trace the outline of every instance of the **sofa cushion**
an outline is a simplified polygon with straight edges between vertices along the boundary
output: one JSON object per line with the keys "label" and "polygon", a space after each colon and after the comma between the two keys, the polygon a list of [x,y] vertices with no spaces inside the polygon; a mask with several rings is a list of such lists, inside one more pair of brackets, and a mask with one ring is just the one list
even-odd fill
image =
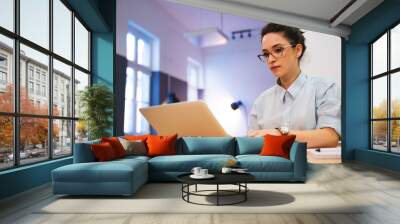
{"label": "sofa cushion", "polygon": [[293,170],[293,163],[289,160],[282,157],[274,156],[270,156],[250,155],[239,155],[235,157],[238,161],[241,168],[247,168],[249,172],[292,172]]}
{"label": "sofa cushion", "polygon": [[103,142],[109,142],[114,150],[115,154],[117,158],[121,158],[126,156],[126,152],[123,146],[119,140],[118,137],[105,137],[101,138],[102,143]]}
{"label": "sofa cushion", "polygon": [[100,162],[113,160],[118,158],[118,157],[115,152],[115,151],[110,143],[106,142],[104,142],[97,144],[93,144],[91,145],[91,149],[96,159],[96,161],[100,161]]}
{"label": "sofa cushion", "polygon": [[221,155],[209,154],[207,155],[184,155],[164,156],[154,157],[149,160],[149,170],[154,172],[155,171],[160,171],[167,172],[171,171],[178,172],[191,172],[192,167],[202,167],[208,169],[212,172],[218,171],[226,164],[229,159],[236,159],[230,155]]}
{"label": "sofa cushion", "polygon": [[53,181],[64,182],[127,182],[132,181],[132,177],[134,172],[142,172],[147,171],[147,163],[139,159],[130,159],[129,161],[125,159],[126,160],[117,160],[104,162],[79,163],[67,165],[56,169],[52,171]]}
{"label": "sofa cushion", "polygon": [[192,155],[207,154],[219,154],[234,155],[235,151],[235,142],[233,137],[184,137],[179,141],[178,148],[178,154]]}
{"label": "sofa cushion", "polygon": [[265,156],[278,156],[283,157],[287,159],[290,159],[290,149],[292,145],[296,138],[296,135],[284,135],[280,136],[270,135],[268,134],[264,136],[264,144],[262,149],[260,153],[260,155]]}
{"label": "sofa cushion", "polygon": [[176,153],[176,146],[177,134],[170,136],[150,135],[148,136],[146,141],[148,149],[148,156],[154,157],[155,156],[171,155],[175,155]]}
{"label": "sofa cushion", "polygon": [[96,161],[96,159],[92,151],[91,150],[91,145],[94,144],[98,144],[102,141],[98,140],[94,140],[92,141],[77,143],[76,142],[74,146],[73,161],[75,163],[94,162]]}
{"label": "sofa cushion", "polygon": [[236,155],[251,154],[258,154],[260,153],[264,143],[264,138],[262,137],[237,137],[236,140],[237,140],[237,144]]}
{"label": "sofa cushion", "polygon": [[146,143],[141,140],[128,140],[118,137],[120,138],[118,138],[124,148],[126,152],[126,155],[139,155],[143,156],[147,155],[147,149],[145,144]]}
{"label": "sofa cushion", "polygon": [[145,142],[148,136],[149,135],[126,135],[121,137],[127,140],[133,141],[140,140],[144,142]]}

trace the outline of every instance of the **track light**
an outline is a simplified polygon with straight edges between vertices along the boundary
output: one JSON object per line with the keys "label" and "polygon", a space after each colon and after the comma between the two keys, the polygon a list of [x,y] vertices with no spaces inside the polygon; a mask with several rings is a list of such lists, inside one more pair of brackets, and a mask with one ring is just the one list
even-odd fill
{"label": "track light", "polygon": [[237,38],[235,37],[240,37],[241,39],[245,38],[246,33],[247,33],[247,37],[250,38],[252,37],[252,31],[256,31],[253,29],[247,29],[243,30],[233,31],[231,35],[231,39],[234,40]]}

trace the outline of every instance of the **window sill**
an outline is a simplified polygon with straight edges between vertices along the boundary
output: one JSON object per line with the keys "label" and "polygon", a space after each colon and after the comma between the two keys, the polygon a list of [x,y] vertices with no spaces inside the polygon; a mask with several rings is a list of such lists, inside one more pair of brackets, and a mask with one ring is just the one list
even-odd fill
{"label": "window sill", "polygon": [[64,157],[62,158],[45,161],[33,164],[21,166],[21,167],[12,168],[2,171],[0,171],[0,176],[3,175],[7,174],[21,171],[37,167],[54,163],[71,159],[74,157],[72,156],[67,156],[69,157]]}

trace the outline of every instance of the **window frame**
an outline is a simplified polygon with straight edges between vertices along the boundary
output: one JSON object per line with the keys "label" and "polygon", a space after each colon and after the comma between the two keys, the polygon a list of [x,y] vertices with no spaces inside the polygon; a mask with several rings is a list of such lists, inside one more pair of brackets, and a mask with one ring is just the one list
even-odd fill
{"label": "window frame", "polygon": [[[392,152],[392,121],[400,121],[400,117],[392,117],[392,113],[391,109],[392,105],[391,92],[392,88],[391,83],[392,76],[399,72],[400,72],[400,67],[391,69],[391,50],[392,52],[391,43],[391,30],[397,26],[400,26],[400,21],[393,24],[369,43],[368,42],[369,52],[369,109],[369,149],[375,151],[383,152],[398,155],[400,152]],[[387,103],[386,108],[387,112],[385,118],[373,118],[373,81],[382,77],[386,77],[387,95]],[[373,44],[377,42],[382,36],[387,35],[387,60],[386,71],[382,73],[376,74],[374,77],[373,70]],[[381,150],[374,148],[373,123],[377,121],[386,121],[386,136],[387,134],[386,143],[386,150]]]}
{"label": "window frame", "polygon": [[[59,0],[67,9],[71,11],[71,16],[70,20],[72,28],[71,33],[71,59],[68,59],[54,52],[53,45],[53,23],[54,19],[53,14],[53,0],[48,0],[49,4],[49,45],[48,49],[27,39],[20,35],[20,0],[13,0],[13,7],[14,12],[13,19],[13,26],[14,30],[12,31],[0,26],[0,35],[12,39],[13,43],[12,62],[11,69],[14,81],[13,106],[13,112],[4,112],[0,111],[0,116],[5,117],[11,117],[13,121],[13,166],[0,168],[0,172],[17,168],[22,167],[73,156],[75,139],[75,132],[76,122],[80,118],[75,116],[75,107],[74,109],[75,97],[75,69],[76,69],[88,75],[89,79],[88,85],[91,86],[93,78],[92,77],[91,44],[92,31],[79,15],[72,8],[65,0]],[[20,68],[21,63],[20,48],[21,44],[48,56],[48,74],[45,94],[48,98],[48,111],[46,115],[20,113]],[[20,118],[43,118],[47,119],[48,126],[47,145],[48,156],[37,162],[21,164],[20,151]],[[72,107],[70,116],[61,116],[53,115],[53,77],[54,73],[53,64],[53,59],[63,63],[71,67],[71,90],[72,94],[71,105]],[[72,128],[71,137],[71,153],[66,155],[58,156],[53,155],[55,147],[53,147],[53,123],[58,120],[71,121]],[[88,70],[75,63],[75,18],[79,21],[88,32]],[[36,84],[36,70],[34,67],[33,74],[33,79],[30,79],[30,73],[25,73],[27,82],[30,80]],[[41,76],[39,76],[39,82],[42,88]],[[29,71],[28,63],[26,70]],[[34,87],[34,92],[37,90]],[[37,95],[42,97],[42,94]]]}
{"label": "window frame", "polygon": [[[154,42],[153,38],[149,36],[145,33],[138,29],[133,27],[130,27],[125,37],[127,38],[128,34],[134,35],[134,45],[133,50],[134,48],[133,60],[127,60],[127,68],[133,69],[134,73],[133,72],[134,78],[134,90],[132,103],[134,106],[134,114],[133,121],[134,125],[133,130],[135,131],[125,134],[144,134],[147,132],[137,132],[138,126],[138,120],[142,121],[143,118],[138,111],[137,105],[141,104],[146,106],[150,106],[151,100],[150,92],[151,90],[151,86],[152,68],[154,63],[153,60],[153,56]],[[148,75],[149,81],[149,101],[143,101],[137,98],[138,76],[139,71],[144,75]],[[139,48],[138,43],[140,39],[149,45],[148,53],[150,53],[149,60],[149,65],[139,64]],[[142,130],[146,130],[150,131],[151,127],[149,123],[145,122],[146,126],[145,128],[140,124]],[[124,43],[127,44],[126,48],[128,51],[128,40]],[[126,101],[126,97],[124,98],[124,105]]]}

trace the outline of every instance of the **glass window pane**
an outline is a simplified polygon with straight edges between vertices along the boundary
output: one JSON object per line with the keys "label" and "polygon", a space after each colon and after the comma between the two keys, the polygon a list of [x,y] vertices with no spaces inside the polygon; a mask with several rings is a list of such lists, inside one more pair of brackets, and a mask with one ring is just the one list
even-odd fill
{"label": "glass window pane", "polygon": [[150,100],[150,75],[140,71],[138,71],[137,76],[137,81],[136,96],[136,100],[142,102],[148,103]]}
{"label": "glass window pane", "polygon": [[75,69],[75,117],[79,117],[81,113],[80,101],[80,97],[81,91],[82,91],[86,88],[85,87],[89,86],[89,75],[80,71],[80,70]]}
{"label": "glass window pane", "polygon": [[126,72],[126,82],[125,93],[124,124],[124,133],[127,134],[134,134],[135,132],[134,126],[135,122],[135,72],[133,68],[127,67]]}
{"label": "glass window pane", "polygon": [[28,0],[20,0],[20,32],[22,36],[31,41],[43,47],[48,49],[49,43],[49,0],[34,0],[36,1]]}
{"label": "glass window pane", "polygon": [[21,113],[30,114],[39,114],[43,115],[48,114],[48,106],[49,102],[48,91],[48,64],[49,58],[48,56],[22,44],[21,43],[20,60],[20,107]]}
{"label": "glass window pane", "polygon": [[400,72],[397,72],[399,73],[391,74],[391,116],[400,118],[400,89],[398,88],[400,85]]}
{"label": "glass window pane", "polygon": [[133,68],[127,67],[126,72],[126,82],[125,95],[125,99],[132,100],[135,98],[135,72]]}
{"label": "glass window pane", "polygon": [[53,120],[53,131],[52,135],[53,141],[53,157],[59,157],[69,155],[73,154],[72,153],[72,121],[70,120]]}
{"label": "glass window pane", "polygon": [[79,20],[75,17],[75,63],[79,65],[84,68],[89,70],[89,33]]}
{"label": "glass window pane", "polygon": [[88,141],[88,131],[86,123],[84,120],[77,120],[79,121],[75,121],[75,143],[83,142]]}
{"label": "glass window pane", "polygon": [[124,133],[127,134],[135,134],[135,117],[136,111],[135,109],[136,105],[134,100],[131,100],[125,99],[125,103],[124,120]]}
{"label": "glass window pane", "polygon": [[137,102],[136,105],[137,110],[136,111],[136,133],[149,133],[149,124],[142,114],[140,113],[139,109],[143,107],[148,107],[149,105],[150,104],[139,102]]}
{"label": "glass window pane", "polygon": [[11,31],[14,31],[14,25],[13,21],[14,13],[14,8],[13,3],[14,5],[14,0],[1,0],[0,3],[0,26],[7,29]]}
{"label": "glass window pane", "polygon": [[384,151],[387,151],[387,121],[373,121],[372,124],[372,129],[373,149]]}
{"label": "glass window pane", "polygon": [[72,45],[71,41],[72,35],[72,23],[71,25],[72,12],[59,0],[53,0],[53,51],[71,61],[71,51]]}
{"label": "glass window pane", "polygon": [[138,64],[143,65],[149,67],[150,67],[150,59],[151,51],[149,43],[141,39],[139,39],[138,42]]}
{"label": "glass window pane", "polygon": [[400,24],[391,30],[391,69],[394,69],[400,67]]}
{"label": "glass window pane", "polygon": [[0,170],[3,169],[7,168],[12,167],[14,163],[13,144],[13,128],[14,130],[13,122],[13,118],[10,116],[0,116],[0,166]]}
{"label": "glass window pane", "polygon": [[374,43],[373,44],[372,49],[373,47],[372,58],[373,76],[380,74],[387,71],[387,34],[385,34]]}
{"label": "glass window pane", "polygon": [[136,42],[135,44],[136,39],[134,35],[130,33],[128,33],[127,36],[127,59],[130,61],[134,61],[135,59],[135,46]]}
{"label": "glass window pane", "polygon": [[372,98],[373,104],[373,113],[372,118],[387,118],[387,77],[385,76],[373,80],[373,91],[372,95],[373,99]]}
{"label": "glass window pane", "polygon": [[53,98],[53,115],[67,117],[72,117],[72,83],[71,66],[65,64],[59,61],[54,59],[53,62],[53,92],[52,90]]}
{"label": "glass window pane", "polygon": [[391,148],[391,152],[393,152],[400,153],[400,120],[394,120],[392,121],[391,122],[391,142],[392,140]]}
{"label": "glass window pane", "polygon": [[13,58],[13,40],[6,37],[0,34],[0,112],[14,112],[14,87]]}
{"label": "glass window pane", "polygon": [[48,146],[48,119],[41,118],[21,117],[20,120],[20,164],[25,164],[32,163],[49,159]]}

